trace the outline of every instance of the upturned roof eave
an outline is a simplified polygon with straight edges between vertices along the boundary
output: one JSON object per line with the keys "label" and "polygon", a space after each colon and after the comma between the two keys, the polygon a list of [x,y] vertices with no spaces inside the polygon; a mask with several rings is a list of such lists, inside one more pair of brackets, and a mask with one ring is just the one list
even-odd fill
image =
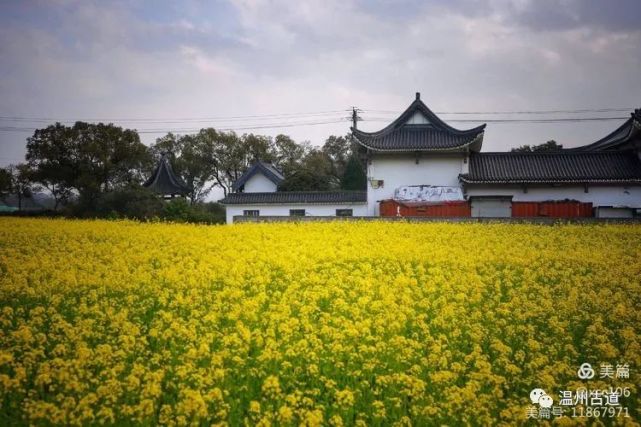
{"label": "upturned roof eave", "polygon": [[[583,151],[606,150],[620,144],[624,144],[632,139],[636,134],[641,133],[641,109],[635,109],[630,118],[626,120],[623,124],[602,138],[592,143],[577,147],[566,149],[566,151]],[[623,132],[627,129],[623,137],[617,137],[618,134]]]}
{"label": "upturned roof eave", "polygon": [[452,127],[442,120],[423,103],[420,99],[415,99],[410,105],[401,115],[387,126],[378,131],[372,132],[366,132],[352,128],[352,133],[358,133],[364,136],[375,137],[383,136],[395,130],[407,122],[414,112],[419,111],[424,114],[433,125],[438,129],[460,136],[477,134],[485,129],[486,124],[483,124],[476,127],[464,130],[460,130]]}
{"label": "upturned roof eave", "polygon": [[427,152],[449,152],[453,153],[462,152],[466,152],[465,148],[469,148],[469,151],[480,152],[483,140],[484,132],[479,133],[469,141],[460,145],[451,147],[437,148],[390,148],[390,149],[374,147],[364,142],[355,135],[355,130],[352,126],[352,136],[358,144],[370,150],[383,153],[404,153]]}
{"label": "upturned roof eave", "polygon": [[[173,171],[168,159],[164,155],[160,160],[151,177],[143,183],[143,187],[147,188],[156,193],[165,195],[166,194],[188,194],[192,189],[178,177]],[[172,188],[171,191],[163,191],[158,188],[158,182],[163,171],[167,175],[168,183]]]}

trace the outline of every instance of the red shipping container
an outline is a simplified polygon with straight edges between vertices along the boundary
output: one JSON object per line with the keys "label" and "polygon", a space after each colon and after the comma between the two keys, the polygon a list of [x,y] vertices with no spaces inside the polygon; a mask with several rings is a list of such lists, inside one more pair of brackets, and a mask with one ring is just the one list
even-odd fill
{"label": "red shipping container", "polygon": [[401,202],[392,199],[380,201],[380,215],[384,217],[394,217],[398,216],[403,217],[471,217],[471,207],[469,202],[465,201],[431,203],[409,202]]}
{"label": "red shipping container", "polygon": [[547,201],[543,202],[512,202],[512,217],[541,217],[562,218],[593,217],[593,208],[592,203],[584,203],[576,201]]}

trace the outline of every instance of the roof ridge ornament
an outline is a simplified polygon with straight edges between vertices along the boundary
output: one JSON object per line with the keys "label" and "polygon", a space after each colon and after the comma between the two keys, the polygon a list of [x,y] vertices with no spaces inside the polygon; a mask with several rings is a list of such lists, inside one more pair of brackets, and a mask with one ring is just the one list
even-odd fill
{"label": "roof ridge ornament", "polygon": [[[462,130],[454,128],[446,123],[428,108],[420,99],[420,92],[416,92],[416,98],[402,114],[383,129],[375,132],[363,132],[352,125],[351,129],[354,140],[365,148],[375,151],[397,152],[434,151],[468,151],[468,145],[470,151],[480,152],[485,124],[469,129]],[[428,123],[412,123],[408,125],[408,121],[417,113],[422,114]]]}

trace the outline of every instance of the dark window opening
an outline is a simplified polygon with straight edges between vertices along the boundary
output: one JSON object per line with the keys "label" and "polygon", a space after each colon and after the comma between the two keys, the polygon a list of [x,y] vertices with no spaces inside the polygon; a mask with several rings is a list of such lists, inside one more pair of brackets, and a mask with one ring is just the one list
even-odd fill
{"label": "dark window opening", "polygon": [[244,210],[243,212],[243,216],[248,216],[255,217],[259,216],[259,210]]}
{"label": "dark window opening", "polygon": [[351,209],[337,209],[336,212],[336,216],[350,217],[353,216],[353,210]]}
{"label": "dark window opening", "polygon": [[306,214],[306,213],[305,209],[290,209],[289,214],[291,216],[305,216]]}

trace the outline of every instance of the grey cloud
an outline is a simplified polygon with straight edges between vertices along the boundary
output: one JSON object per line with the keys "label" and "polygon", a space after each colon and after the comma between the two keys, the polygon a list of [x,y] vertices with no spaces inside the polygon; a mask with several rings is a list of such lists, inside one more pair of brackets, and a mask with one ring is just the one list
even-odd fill
{"label": "grey cloud", "polygon": [[[633,26],[613,25],[619,18],[597,16],[598,10],[570,2],[564,10],[555,10],[556,3],[535,1],[520,7],[504,1],[358,2],[325,0],[321,2],[234,2],[228,15],[220,15],[197,2],[190,14],[180,15],[170,11],[151,16],[143,11],[132,12],[126,4],[80,2],[75,9],[59,14],[55,27],[21,20],[0,28],[0,114],[53,117],[193,117],[243,115],[347,109],[353,105],[366,109],[403,110],[412,99],[416,90],[435,111],[548,109],[634,106],[641,98],[641,83],[637,77],[641,64],[641,35]],[[613,122],[586,125],[534,126],[488,126],[484,147],[495,150],[555,138],[568,145],[595,140],[616,126]],[[298,139],[320,144],[327,135],[347,133],[348,121],[328,125],[259,130],[267,134],[287,133]],[[0,157],[23,150],[25,134],[0,132]],[[377,130],[386,122],[362,122],[363,129]],[[208,125],[183,123],[170,125],[181,128]],[[157,135],[143,134],[143,140],[149,144]],[[580,27],[591,28],[595,31],[561,31]],[[373,113],[364,112],[364,119],[377,118]]]}
{"label": "grey cloud", "polygon": [[615,0],[611,1],[595,0],[531,0],[523,10],[511,8],[513,14],[508,17],[519,23],[535,30],[549,30],[553,31],[574,29],[584,27],[616,32],[641,30],[641,3],[637,0]]}

